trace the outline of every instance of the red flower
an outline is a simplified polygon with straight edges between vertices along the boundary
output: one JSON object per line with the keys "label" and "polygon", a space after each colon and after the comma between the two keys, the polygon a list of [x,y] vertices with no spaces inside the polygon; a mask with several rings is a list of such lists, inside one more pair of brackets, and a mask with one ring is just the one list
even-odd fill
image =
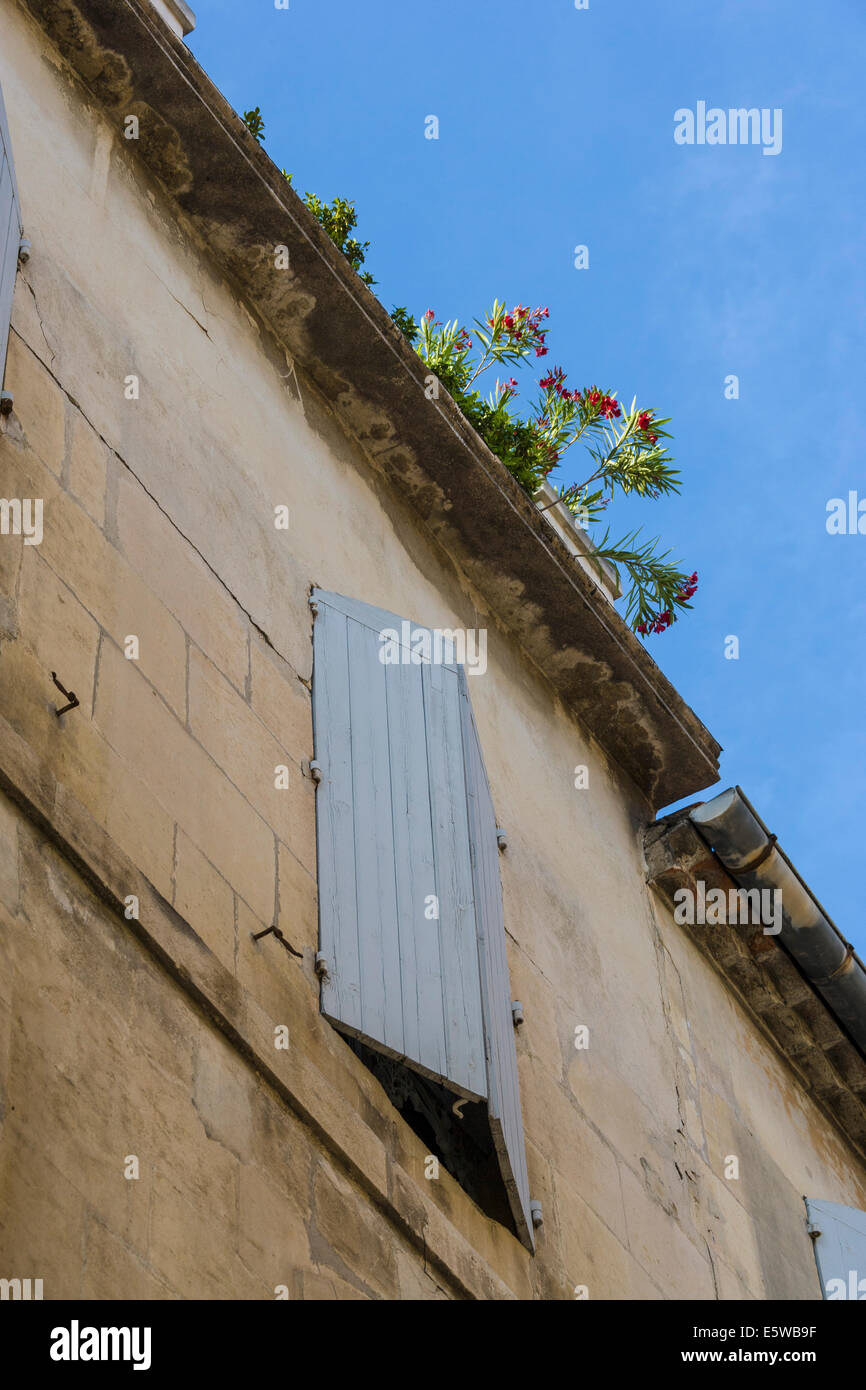
{"label": "red flower", "polygon": [[691,599],[697,590],[698,586],[698,579],[697,572],[693,572],[676,596],[677,600],[685,602]]}
{"label": "red flower", "polygon": [[434,319],[435,315],[433,308],[429,308],[423,317],[429,321]]}

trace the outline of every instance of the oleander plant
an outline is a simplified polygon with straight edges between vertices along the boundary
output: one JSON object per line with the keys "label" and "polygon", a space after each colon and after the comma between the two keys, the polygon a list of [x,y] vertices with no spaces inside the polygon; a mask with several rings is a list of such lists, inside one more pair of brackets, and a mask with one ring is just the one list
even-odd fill
{"label": "oleander plant", "polygon": [[[638,528],[614,540],[609,524],[599,536],[607,508],[617,494],[651,500],[680,491],[680,476],[667,449],[669,420],[635,402],[626,410],[613,393],[594,384],[571,388],[562,367],[545,368],[523,410],[516,407],[521,388],[512,372],[547,356],[549,309],[517,305],[509,309],[497,299],[488,313],[469,327],[458,320],[440,321],[430,308],[417,321],[405,307],[395,307],[390,315],[419,356],[495,454],[531,497],[548,481],[556,495],[542,509],[563,503],[587,533],[589,559],[599,565],[604,561],[626,574],[624,615],[632,630],[644,636],[665,632],[689,608],[698,585],[697,572],[687,574],[660,546],[659,538],[646,539]],[[303,201],[366,284],[377,283],[364,267],[369,244],[352,236],[358,223],[355,203],[338,197],[329,205],[308,191]],[[579,446],[568,462],[581,458],[580,481],[557,487],[551,478],[575,446]],[[264,121],[257,106],[242,117],[257,141],[264,139]]]}

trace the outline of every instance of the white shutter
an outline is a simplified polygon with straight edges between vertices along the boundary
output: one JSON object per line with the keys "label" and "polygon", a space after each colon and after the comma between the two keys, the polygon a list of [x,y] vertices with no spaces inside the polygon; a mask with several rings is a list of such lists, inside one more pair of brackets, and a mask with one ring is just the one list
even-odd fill
{"label": "white shutter", "polygon": [[316,796],[320,915],[320,950],[328,965],[321,992],[322,1011],[336,1026],[472,1100],[486,1097],[487,1085],[461,738],[461,699],[457,667],[452,664],[383,664],[380,632],[401,629],[401,619],[364,604],[315,591],[314,700],[315,757],[323,772]]}
{"label": "white shutter", "polygon": [[0,389],[3,385],[12,305],[22,231],[19,202],[10,140],[3,97],[0,90]]}
{"label": "white shutter", "polygon": [[866,1300],[866,1211],[826,1201],[806,1198],[809,1227],[814,1243],[815,1255],[824,1298],[831,1300]]}
{"label": "white shutter", "polygon": [[[484,1101],[491,1138],[518,1235],[530,1249],[534,1248],[519,1093],[494,812],[464,673],[447,650],[443,661],[414,660],[420,637],[434,650],[430,631],[358,601],[315,590],[313,690],[315,761],[320,765],[317,805],[320,947],[327,972],[322,981],[321,1010],[337,1028],[468,1098]],[[396,646],[382,642],[385,632],[400,634]],[[381,660],[398,653],[397,664]]]}

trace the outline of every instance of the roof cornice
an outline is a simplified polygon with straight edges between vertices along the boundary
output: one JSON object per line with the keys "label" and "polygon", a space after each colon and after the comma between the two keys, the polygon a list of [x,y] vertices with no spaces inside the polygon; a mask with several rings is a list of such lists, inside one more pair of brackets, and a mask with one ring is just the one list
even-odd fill
{"label": "roof cornice", "polygon": [[[492,454],[444,390],[434,401],[425,396],[426,367],[183,44],[158,18],[147,0],[18,0],[40,24],[88,89],[120,126],[132,102],[147,112],[134,148],[205,244],[211,257],[314,383],[375,468],[410,505],[580,720],[656,809],[717,782],[719,746],[502,463]],[[288,246],[290,271],[274,270],[276,245]]]}
{"label": "roof cornice", "polygon": [[[795,1072],[801,1085],[833,1120],[862,1157],[866,1157],[866,1059],[815,984],[796,963],[778,937],[765,933],[762,924],[680,926],[706,955],[737,998]],[[685,888],[697,898],[701,884],[706,895],[716,888],[727,896],[739,886],[718,855],[705,842],[690,817],[693,806],[680,809],[649,827],[645,835],[647,880],[673,914],[677,904],[676,894]]]}

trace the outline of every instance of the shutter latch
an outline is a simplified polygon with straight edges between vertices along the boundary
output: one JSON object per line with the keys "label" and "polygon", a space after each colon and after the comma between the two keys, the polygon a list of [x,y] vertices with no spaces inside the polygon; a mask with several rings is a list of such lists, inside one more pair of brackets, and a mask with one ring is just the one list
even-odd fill
{"label": "shutter latch", "polygon": [[273,934],[289,953],[298,958],[303,959],[303,953],[294,949],[277,925],[273,925],[260,932],[251,934],[253,940],[257,941],[271,934]]}

